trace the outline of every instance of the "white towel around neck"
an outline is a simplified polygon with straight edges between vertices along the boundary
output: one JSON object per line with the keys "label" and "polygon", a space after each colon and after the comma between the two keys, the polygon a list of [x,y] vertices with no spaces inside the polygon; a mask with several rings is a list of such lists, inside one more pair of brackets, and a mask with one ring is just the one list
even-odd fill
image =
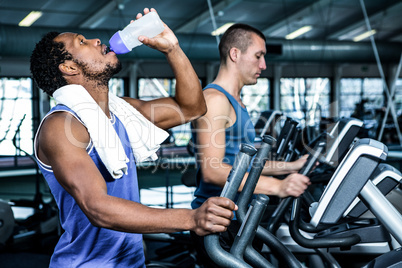
{"label": "white towel around neck", "polygon": [[[80,85],[67,85],[56,90],[52,95],[58,104],[62,104],[68,107],[76,113],[85,125],[89,133],[91,139],[102,161],[114,179],[118,179],[127,173],[127,166],[128,158],[125,153],[123,147],[119,138],[109,119],[84,87]],[[156,151],[160,148],[160,144],[170,135],[167,132],[159,128],[147,119],[131,105],[124,100],[109,91],[109,108],[112,113],[119,118],[126,129],[129,139],[130,145],[132,149],[137,163],[145,161],[153,161],[157,159]]]}

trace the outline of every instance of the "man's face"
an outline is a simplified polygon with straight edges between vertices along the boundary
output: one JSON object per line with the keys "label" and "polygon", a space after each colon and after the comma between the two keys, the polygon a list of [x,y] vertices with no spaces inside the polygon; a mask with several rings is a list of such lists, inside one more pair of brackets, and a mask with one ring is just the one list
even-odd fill
{"label": "man's face", "polygon": [[73,56],[73,60],[82,71],[83,76],[87,79],[96,81],[100,84],[106,84],[112,76],[121,70],[121,63],[117,58],[115,53],[111,51],[107,53],[107,46],[101,43],[100,39],[86,39],[83,35],[72,33],[63,33],[54,39],[57,42],[64,42],[67,51]]}
{"label": "man's face", "polygon": [[265,58],[266,50],[265,41],[255,33],[251,34],[252,43],[245,52],[241,52],[240,59],[238,63],[239,68],[241,77],[244,85],[252,85],[257,83],[257,78],[260,77],[262,71],[266,69],[266,65]]}

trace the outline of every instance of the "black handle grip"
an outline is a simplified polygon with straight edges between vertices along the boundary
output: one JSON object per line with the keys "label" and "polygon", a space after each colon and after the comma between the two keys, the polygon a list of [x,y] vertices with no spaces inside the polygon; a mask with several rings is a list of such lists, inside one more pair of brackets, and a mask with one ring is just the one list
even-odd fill
{"label": "black handle grip", "polygon": [[321,156],[325,149],[326,143],[325,141],[319,141],[314,148],[310,154],[306,162],[302,168],[300,169],[299,173],[306,176],[312,171],[316,164],[320,156]]}
{"label": "black handle grip", "polygon": [[276,159],[279,160],[283,159],[284,155],[288,148],[289,142],[293,136],[296,129],[296,127],[298,124],[298,122],[294,120],[290,120],[290,122],[287,129],[282,130],[287,132],[281,137],[283,138],[279,139],[278,138],[278,142],[276,154]]}

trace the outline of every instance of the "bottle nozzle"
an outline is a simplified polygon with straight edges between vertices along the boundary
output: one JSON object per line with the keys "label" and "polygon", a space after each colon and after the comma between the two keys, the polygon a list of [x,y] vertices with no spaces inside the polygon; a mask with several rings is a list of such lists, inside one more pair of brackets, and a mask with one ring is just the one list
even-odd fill
{"label": "bottle nozzle", "polygon": [[120,30],[113,35],[109,41],[109,42],[110,47],[108,48],[117,54],[122,54],[130,52],[131,50],[127,48],[120,36]]}

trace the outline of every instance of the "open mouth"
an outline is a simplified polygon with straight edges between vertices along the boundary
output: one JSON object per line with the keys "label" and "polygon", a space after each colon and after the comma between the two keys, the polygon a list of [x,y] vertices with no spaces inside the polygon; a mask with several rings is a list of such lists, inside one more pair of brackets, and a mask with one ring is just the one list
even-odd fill
{"label": "open mouth", "polygon": [[109,47],[105,45],[103,45],[102,54],[105,55],[111,51]]}

